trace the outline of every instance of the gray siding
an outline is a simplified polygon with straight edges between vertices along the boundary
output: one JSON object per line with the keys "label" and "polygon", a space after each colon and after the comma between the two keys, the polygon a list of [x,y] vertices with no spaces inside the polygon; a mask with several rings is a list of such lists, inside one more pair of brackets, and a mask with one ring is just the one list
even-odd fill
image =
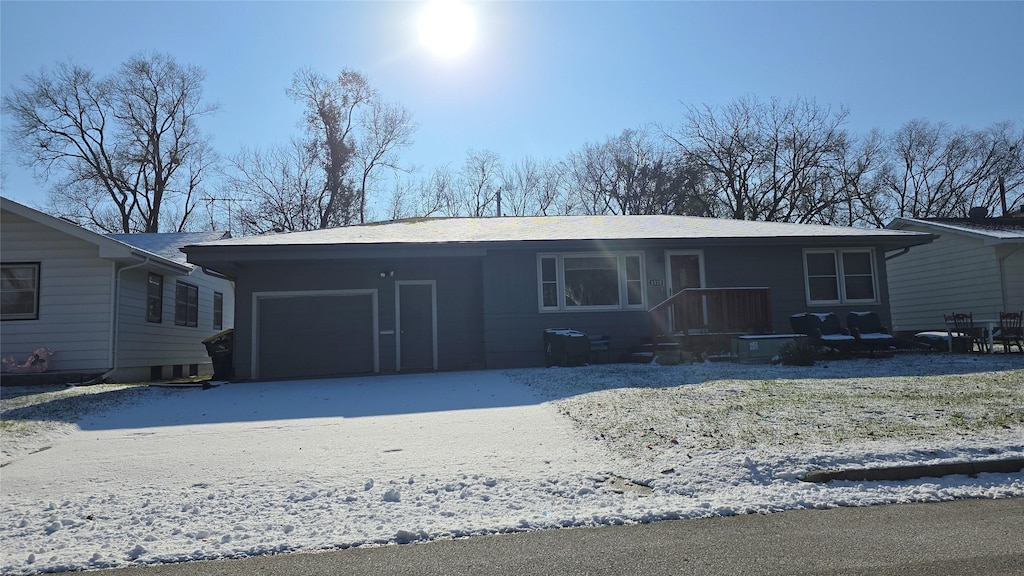
{"label": "gray siding", "polygon": [[[883,253],[876,249],[874,254],[877,289],[877,304],[836,305],[812,305],[807,302],[804,273],[803,254],[804,246],[775,246],[723,247],[708,247],[705,251],[705,261],[708,287],[726,287],[763,286],[771,288],[773,324],[774,332],[785,333],[792,331],[789,318],[793,314],[806,311],[815,312],[834,312],[845,327],[846,315],[852,311],[873,311],[878,313],[883,325],[890,325],[886,267]],[[830,245],[806,246],[806,248],[838,248]]]}
{"label": "gray siding", "polygon": [[[151,366],[163,366],[162,375],[169,378],[172,373],[170,366],[198,364],[200,374],[212,373],[212,365],[202,340],[222,330],[213,328],[213,294],[215,290],[224,294],[224,309],[223,330],[233,326],[233,291],[230,281],[207,275],[197,268],[188,275],[178,275],[167,272],[153,271],[163,277],[163,298],[162,321],[156,324],[146,320],[147,282],[149,271],[142,269],[127,270],[121,273],[120,304],[118,315],[118,371],[115,377],[120,380],[149,379]],[[178,280],[197,286],[199,291],[197,327],[175,326],[175,287]]]}
{"label": "gray siding", "polygon": [[1001,246],[997,251],[997,256],[1002,263],[1004,287],[1003,291],[1005,303],[1003,307],[1005,311],[1024,311],[1024,243],[1013,246]]}
{"label": "gray siding", "polygon": [[4,262],[39,262],[40,266],[38,320],[11,320],[0,322],[0,338],[3,356],[23,361],[37,348],[48,347],[56,351],[49,364],[50,370],[94,372],[102,372],[110,368],[111,298],[113,263],[99,258],[97,246],[4,210],[0,223],[3,233],[3,241],[0,245],[0,259]]}
{"label": "gray siding", "polygon": [[415,260],[401,259],[270,262],[242,268],[236,279],[236,330],[234,362],[236,378],[252,379],[253,331],[253,294],[296,291],[376,290],[377,297],[379,369],[383,372],[394,371],[396,367],[395,300],[395,281],[436,280],[438,339],[438,366],[440,370],[484,368],[481,273],[479,258],[424,258]]}
{"label": "gray siding", "polygon": [[[995,247],[986,245],[980,238],[944,231],[939,239],[930,244],[911,248],[910,252],[893,258],[888,264],[890,283],[889,291],[895,331],[944,330],[943,315],[955,312],[972,312],[976,318],[995,318],[1004,307],[1002,284],[1000,280],[1000,266]],[[924,228],[912,227],[907,229],[924,231]],[[1014,263],[1010,261],[1008,271],[1014,268]]]}
{"label": "gray siding", "polygon": [[[103,372],[118,366],[111,379],[124,381],[149,379],[151,366],[165,366],[164,376],[171,376],[171,366],[202,365],[201,372],[210,371],[210,361],[200,340],[219,331],[212,328],[213,290],[224,294],[224,329],[233,326],[233,290],[230,282],[207,275],[197,269],[187,276],[179,276],[166,271],[157,272],[164,276],[164,315],[162,324],[146,323],[146,281],[148,272],[143,268],[124,270],[120,275],[116,331],[112,312],[118,270],[126,266],[99,256],[99,245],[3,210],[2,219],[3,241],[0,245],[0,258],[4,262],[38,262],[40,266],[39,318],[35,320],[11,320],[0,323],[3,356],[23,360],[37,348],[48,347],[57,351],[50,361],[50,371]],[[174,282],[178,277],[200,288],[198,327],[174,326]],[[116,338],[117,352],[112,350]]]}
{"label": "gray siding", "polygon": [[[536,366],[544,364],[543,330],[549,328],[570,328],[589,334],[610,336],[613,358],[649,334],[649,316],[645,310],[588,311],[556,312],[539,312],[537,266],[537,250],[491,250],[484,262],[484,336],[488,368]],[[649,290],[647,308],[652,305]],[[646,267],[650,271],[652,267],[648,261]]]}
{"label": "gray siding", "polygon": [[[536,250],[491,250],[484,261],[484,334],[488,368],[543,365],[544,357],[542,332],[546,328],[572,328],[589,334],[611,336],[612,359],[650,338],[650,320],[647,312],[634,310],[559,312],[539,312]],[[874,304],[812,306],[806,302],[802,245],[742,246],[703,245],[690,242],[647,244],[643,251],[645,255],[646,308],[650,309],[666,298],[667,286],[651,286],[651,280],[666,280],[665,250],[702,250],[707,287],[767,287],[771,289],[774,332],[784,333],[791,331],[789,316],[802,311],[826,311],[836,313],[844,325],[848,311],[876,311],[886,325],[890,320],[884,258],[876,249],[875,258],[879,301]],[[611,252],[632,252],[638,249],[637,243],[604,246]],[[588,251],[587,247],[576,246],[563,251]],[[824,244],[814,248],[833,248]]]}

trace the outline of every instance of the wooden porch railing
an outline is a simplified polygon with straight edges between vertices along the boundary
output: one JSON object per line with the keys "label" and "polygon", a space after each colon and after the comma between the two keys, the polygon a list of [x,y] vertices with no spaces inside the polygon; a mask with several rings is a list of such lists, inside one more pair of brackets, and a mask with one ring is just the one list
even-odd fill
{"label": "wooden porch railing", "polygon": [[765,287],[735,287],[731,288],[714,288],[684,289],[649,310],[651,322],[651,341],[654,346],[671,338],[682,337],[686,338],[696,335],[710,335],[772,333],[772,323],[770,289]]}

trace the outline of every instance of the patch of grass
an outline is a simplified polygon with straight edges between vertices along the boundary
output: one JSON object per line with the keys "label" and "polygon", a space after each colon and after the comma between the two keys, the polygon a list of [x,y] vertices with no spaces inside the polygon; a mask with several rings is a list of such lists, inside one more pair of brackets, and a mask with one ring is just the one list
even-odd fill
{"label": "patch of grass", "polygon": [[[656,457],[663,452],[678,450],[692,451],[775,446],[831,445],[870,440],[907,440],[1024,430],[1024,370],[1012,369],[969,373],[918,376],[906,375],[859,378],[811,378],[709,379],[692,384],[615,389],[600,381],[593,389],[556,400],[561,410],[590,435],[601,438],[623,455]],[[639,375],[649,374],[642,366],[636,370]]]}

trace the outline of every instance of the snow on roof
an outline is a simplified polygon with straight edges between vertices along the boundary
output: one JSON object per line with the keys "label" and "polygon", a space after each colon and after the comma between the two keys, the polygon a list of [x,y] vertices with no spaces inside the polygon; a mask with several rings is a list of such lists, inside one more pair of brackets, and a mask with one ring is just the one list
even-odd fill
{"label": "snow on roof", "polygon": [[926,219],[908,218],[897,218],[886,228],[899,229],[911,225],[915,225],[938,230],[952,231],[981,236],[999,241],[1024,241],[1024,218],[1001,217],[997,218],[972,219],[968,218],[930,218]]}
{"label": "snow on roof", "polygon": [[[226,239],[206,244],[220,246],[263,246],[412,243],[457,243],[570,240],[687,239],[808,238],[898,238],[904,241],[920,235],[906,231],[770,222],[660,215],[642,216],[557,216],[469,218],[426,218],[310,231]],[[920,244],[929,241],[922,236]]]}
{"label": "snow on roof", "polygon": [[145,251],[182,264],[187,264],[186,256],[180,249],[186,245],[215,241],[230,237],[228,232],[212,232],[147,233],[119,234],[106,234],[107,237]]}

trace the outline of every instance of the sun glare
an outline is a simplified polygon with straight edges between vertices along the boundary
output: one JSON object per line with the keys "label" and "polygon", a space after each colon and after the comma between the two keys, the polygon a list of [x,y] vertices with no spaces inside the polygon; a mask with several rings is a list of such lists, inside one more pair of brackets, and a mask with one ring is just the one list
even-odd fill
{"label": "sun glare", "polygon": [[473,42],[475,34],[475,25],[473,11],[463,3],[453,0],[438,0],[429,3],[420,16],[419,23],[420,41],[437,56],[448,57],[456,56],[466,51]]}

